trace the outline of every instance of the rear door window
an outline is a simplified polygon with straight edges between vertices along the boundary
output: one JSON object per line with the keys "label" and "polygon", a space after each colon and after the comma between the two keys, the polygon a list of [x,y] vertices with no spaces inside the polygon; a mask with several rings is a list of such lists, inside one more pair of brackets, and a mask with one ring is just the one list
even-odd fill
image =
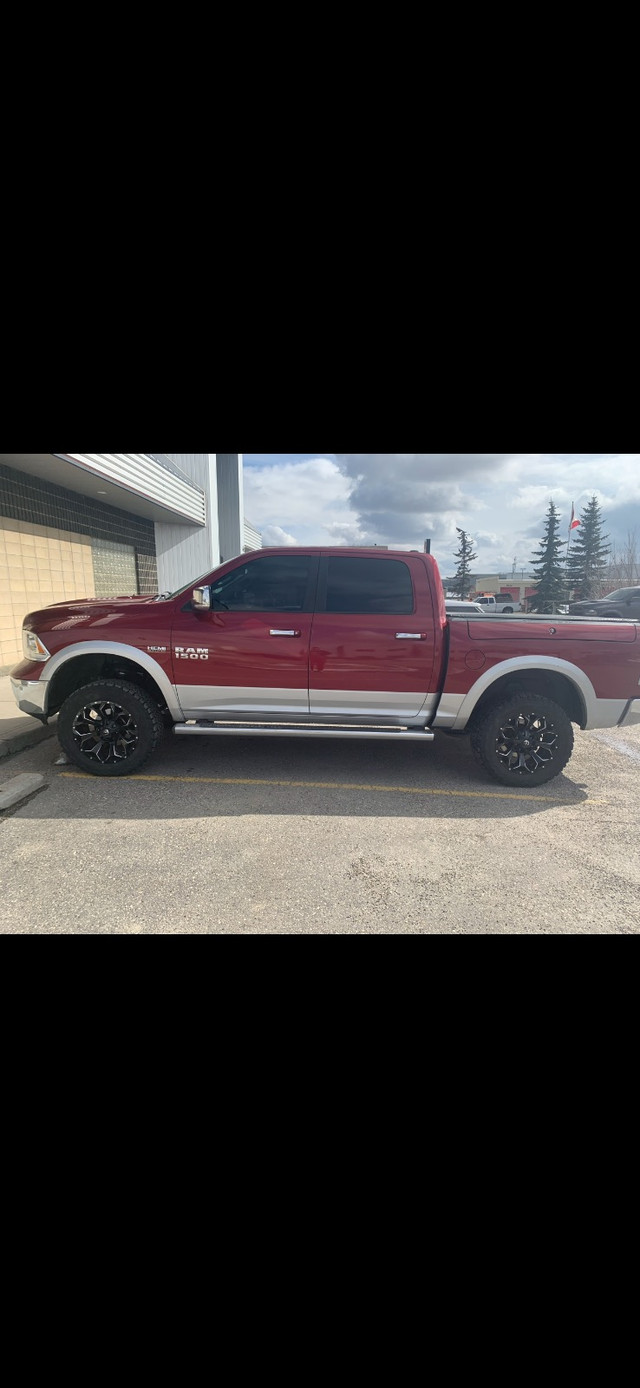
{"label": "rear door window", "polygon": [[414,592],[409,566],[402,561],[364,557],[330,557],[322,560],[319,585],[318,610],[330,613],[372,615],[376,614],[405,615],[414,612]]}

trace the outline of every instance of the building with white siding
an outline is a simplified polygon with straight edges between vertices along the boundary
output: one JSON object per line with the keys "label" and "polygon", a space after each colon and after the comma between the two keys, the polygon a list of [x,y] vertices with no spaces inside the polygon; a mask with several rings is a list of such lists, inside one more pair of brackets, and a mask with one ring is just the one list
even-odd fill
{"label": "building with white siding", "polygon": [[245,516],[244,523],[244,543],[243,550],[245,553],[262,548],[262,535]]}
{"label": "building with white siding", "polygon": [[123,594],[173,591],[229,559],[261,545],[261,535],[244,519],[242,454],[4,454],[0,454],[0,674],[6,673],[22,657],[21,628],[25,613],[58,601]]}

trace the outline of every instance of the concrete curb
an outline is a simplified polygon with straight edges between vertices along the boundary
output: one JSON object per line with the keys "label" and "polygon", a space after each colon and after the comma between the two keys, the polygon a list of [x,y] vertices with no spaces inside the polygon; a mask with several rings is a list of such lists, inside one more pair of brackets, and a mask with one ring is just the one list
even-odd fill
{"label": "concrete curb", "polygon": [[4,738],[0,739],[0,759],[18,752],[26,750],[55,735],[57,724],[57,718],[55,718],[45,726],[32,719],[33,726]]}
{"label": "concrete curb", "polygon": [[32,794],[44,784],[44,775],[37,773],[24,773],[13,778],[0,789],[0,812],[13,807]]}

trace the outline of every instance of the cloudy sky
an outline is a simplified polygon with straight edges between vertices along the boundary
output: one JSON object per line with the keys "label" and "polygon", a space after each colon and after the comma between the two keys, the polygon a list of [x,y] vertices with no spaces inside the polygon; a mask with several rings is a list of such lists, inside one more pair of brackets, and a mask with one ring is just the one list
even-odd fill
{"label": "cloudy sky", "polygon": [[262,534],[264,545],[299,544],[385,544],[392,548],[422,548],[425,537],[431,537],[433,552],[444,574],[455,571],[456,525],[470,532],[478,555],[474,570],[490,572],[511,571],[515,557],[518,569],[527,570],[542,533],[549,499],[553,498],[561,513],[562,535],[565,539],[573,501],[577,517],[593,493],[599,497],[610,538],[620,546],[630,528],[636,527],[640,538],[640,454],[416,454],[244,454],[245,512]]}

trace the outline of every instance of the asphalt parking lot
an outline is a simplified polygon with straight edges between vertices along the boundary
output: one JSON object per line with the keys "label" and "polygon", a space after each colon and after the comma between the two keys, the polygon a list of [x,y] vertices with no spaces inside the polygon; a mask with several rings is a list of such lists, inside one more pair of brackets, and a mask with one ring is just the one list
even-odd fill
{"label": "asphalt parking lot", "polygon": [[41,771],[46,781],[30,800],[0,816],[0,929],[1,933],[193,934],[640,933],[640,855],[638,851],[640,728],[576,734],[575,752],[564,774],[540,790],[508,789],[486,779],[471,755],[468,739],[441,736],[427,746],[269,739],[181,739],[169,735],[140,775],[118,779],[89,777],[70,766],[54,765],[60,751],[56,738],[0,762],[0,784],[25,771]]}

